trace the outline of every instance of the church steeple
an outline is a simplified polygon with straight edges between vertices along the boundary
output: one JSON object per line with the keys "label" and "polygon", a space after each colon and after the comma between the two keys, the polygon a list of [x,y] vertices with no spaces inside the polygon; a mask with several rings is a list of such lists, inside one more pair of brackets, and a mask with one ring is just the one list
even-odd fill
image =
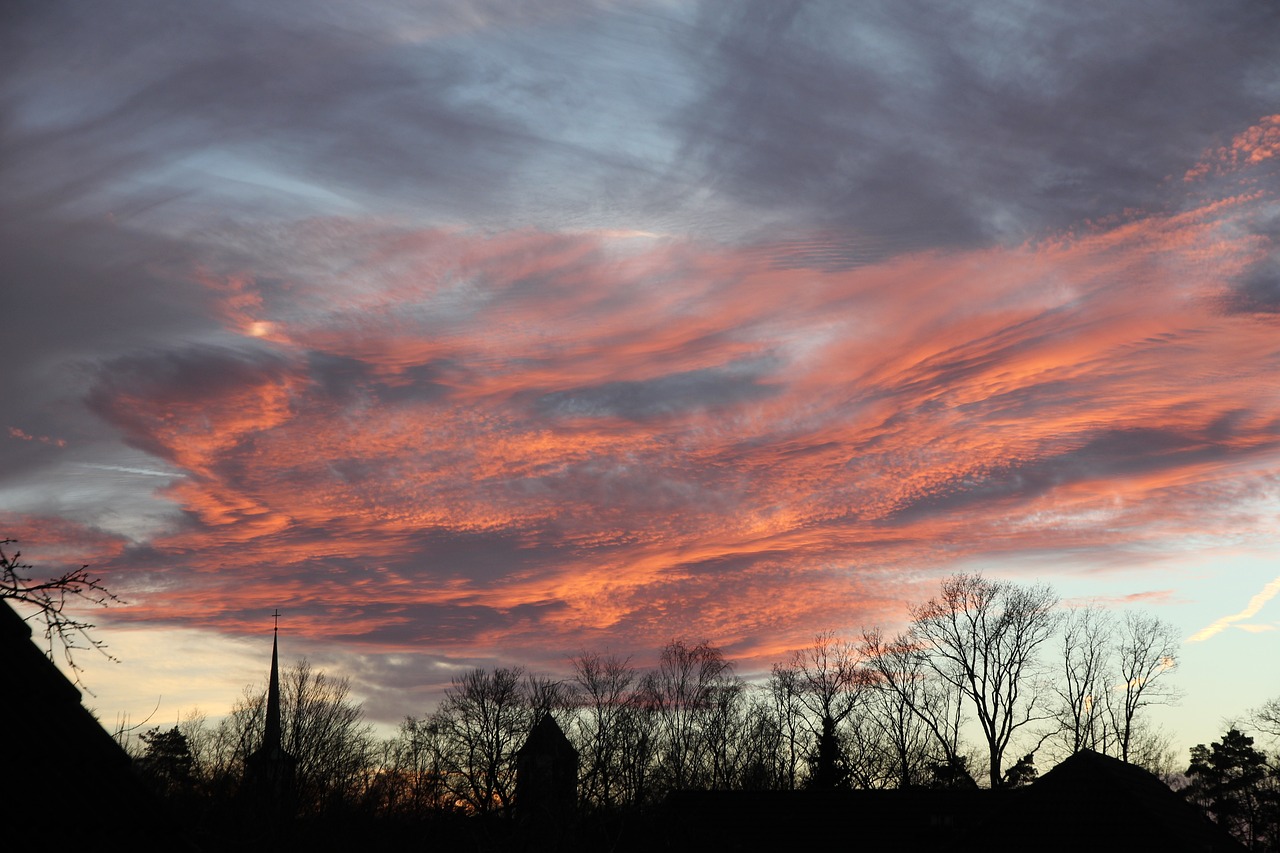
{"label": "church steeple", "polygon": [[261,750],[269,755],[282,750],[281,715],[278,664],[278,619],[279,615],[278,610],[272,614],[275,621],[273,632],[273,643],[266,711],[264,736]]}
{"label": "church steeple", "polygon": [[245,785],[243,789],[255,802],[255,808],[259,810],[264,818],[278,818],[286,816],[292,812],[296,764],[296,759],[283,749],[281,696],[279,682],[278,649],[278,611],[272,614],[276,621],[273,631],[272,655],[262,742],[260,747],[247,757],[245,769]]}

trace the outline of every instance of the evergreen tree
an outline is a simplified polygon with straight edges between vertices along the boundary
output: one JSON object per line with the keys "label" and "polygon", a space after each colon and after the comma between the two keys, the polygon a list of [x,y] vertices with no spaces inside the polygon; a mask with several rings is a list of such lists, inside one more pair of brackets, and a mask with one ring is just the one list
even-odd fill
{"label": "evergreen tree", "polygon": [[1277,801],[1275,780],[1264,753],[1253,747],[1254,739],[1231,727],[1219,741],[1207,747],[1202,744],[1193,747],[1187,775],[1192,782],[1187,794],[1217,821],[1251,849],[1265,849],[1269,828],[1276,823]]}
{"label": "evergreen tree", "polygon": [[137,762],[138,771],[160,795],[169,796],[189,790],[192,779],[193,756],[186,736],[175,726],[168,730],[152,728],[141,734],[140,738],[146,749]]}

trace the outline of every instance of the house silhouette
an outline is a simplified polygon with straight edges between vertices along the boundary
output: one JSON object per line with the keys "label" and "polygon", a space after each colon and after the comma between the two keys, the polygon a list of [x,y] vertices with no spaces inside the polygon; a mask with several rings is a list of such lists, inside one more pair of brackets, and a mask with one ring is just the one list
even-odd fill
{"label": "house silhouette", "polygon": [[0,601],[0,658],[3,662],[4,701],[0,701],[0,731],[5,741],[0,746],[0,773],[8,794],[2,836],[7,850],[35,849],[53,844],[63,849],[110,849],[127,846],[144,850],[173,836],[163,809],[132,771],[130,757],[82,704],[80,691],[32,640],[32,627],[5,602]]}
{"label": "house silhouette", "polygon": [[893,851],[980,850],[990,853],[1037,851],[1099,851],[1170,850],[1200,853],[1238,853],[1246,848],[1152,774],[1136,766],[1088,750],[1069,757],[1032,784],[1018,789],[994,790],[919,789],[816,791],[689,791],[672,793],[653,820],[653,836],[624,846],[627,850],[658,849],[673,851],[745,851],[775,849],[820,849],[834,845]]}

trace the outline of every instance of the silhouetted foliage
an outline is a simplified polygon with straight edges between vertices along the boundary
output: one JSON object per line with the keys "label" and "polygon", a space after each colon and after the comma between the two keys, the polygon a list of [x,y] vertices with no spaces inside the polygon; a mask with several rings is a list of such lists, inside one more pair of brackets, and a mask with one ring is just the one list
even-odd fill
{"label": "silhouetted foliage", "polygon": [[[576,807],[557,807],[554,820],[541,822],[542,845],[624,849],[628,831],[655,819],[677,794],[752,792],[804,797],[842,797],[873,788],[910,789],[927,800],[981,796],[974,767],[988,787],[1024,788],[1038,778],[1034,751],[1048,740],[1060,754],[1094,749],[1150,767],[1169,753],[1167,738],[1144,721],[1141,710],[1175,695],[1163,682],[1175,662],[1168,625],[1138,613],[1116,618],[1097,608],[1072,611],[1063,620],[1054,668],[1045,653],[1059,619],[1050,589],[957,574],[943,581],[939,595],[914,608],[909,629],[890,639],[877,630],[863,631],[856,645],[825,631],[758,681],[740,678],[719,648],[705,641],[671,640],[651,670],[638,669],[627,658],[584,652],[574,658],[568,682],[532,675],[519,667],[478,668],[457,676],[435,711],[403,720],[393,738],[377,743],[344,679],[330,677],[302,661],[282,674],[282,747],[297,757],[298,821],[294,828],[313,843],[368,845],[372,833],[459,849],[530,849],[531,818],[521,813],[516,791],[519,757],[536,722],[551,718],[576,751]],[[197,713],[170,730],[147,730],[137,767],[158,792],[183,806],[188,824],[217,830],[230,849],[245,843],[251,824],[238,825],[234,805],[248,755],[262,743],[265,690],[248,687],[230,715],[212,727]],[[1269,771],[1243,785],[1252,801],[1214,777],[1213,753],[1204,747],[1188,774],[1207,810],[1236,831],[1247,826],[1257,847],[1275,834],[1267,828]],[[1002,757],[1015,745],[1023,757],[1006,769]],[[572,789],[561,773],[556,784],[565,798]],[[966,743],[964,733],[982,735],[979,744]],[[1270,705],[1256,715],[1267,722]]]}
{"label": "silhouetted foliage", "polygon": [[1038,653],[1055,628],[1057,597],[1046,585],[1027,587],[960,573],[944,580],[940,595],[912,609],[911,639],[923,651],[928,667],[967,699],[987,745],[990,785],[994,788],[1003,785],[1002,759],[1014,734],[1021,728],[1044,718],[1043,708],[1039,708],[1039,692],[1026,682],[1037,676]]}
{"label": "silhouetted foliage", "polygon": [[190,792],[192,784],[194,759],[186,736],[175,726],[167,730],[152,727],[139,736],[144,746],[144,752],[135,763],[137,770],[157,793],[167,796]]}
{"label": "silhouetted foliage", "polygon": [[1034,781],[1038,774],[1034,761],[1034,753],[1029,753],[1021,758],[1004,773],[1004,786],[1008,788],[1015,788],[1027,785]]}
{"label": "silhouetted foliage", "polygon": [[977,784],[969,765],[968,757],[955,756],[949,761],[935,763],[929,766],[927,787],[937,789],[953,789],[968,790],[976,788]]}
{"label": "silhouetted foliage", "polygon": [[14,539],[2,539],[0,543],[0,598],[18,605],[18,609],[33,608],[34,614],[26,619],[35,618],[42,623],[47,655],[52,659],[56,648],[60,648],[73,681],[83,687],[80,675],[83,668],[75,661],[74,652],[93,649],[113,661],[117,660],[107,651],[107,645],[90,633],[97,626],[69,612],[68,607],[80,603],[103,607],[123,602],[104,587],[100,578],[90,576],[87,565],[42,581],[34,580],[29,573],[34,567],[21,561],[21,551],[6,552],[5,547],[17,544]]}
{"label": "silhouetted foliage", "polygon": [[1254,739],[1233,728],[1208,747],[1202,744],[1191,748],[1191,760],[1186,774],[1190,782],[1187,796],[1252,850],[1275,849],[1278,841],[1277,828],[1280,823],[1280,789],[1275,768],[1269,765],[1266,755],[1254,747]]}
{"label": "silhouetted foliage", "polygon": [[790,667],[796,674],[796,698],[803,711],[800,717],[808,728],[811,741],[808,757],[810,766],[809,787],[830,790],[847,786],[850,782],[849,762],[838,730],[861,705],[865,699],[864,688],[869,684],[870,676],[862,667],[861,655],[855,647],[829,632],[817,634],[810,646],[793,654]]}

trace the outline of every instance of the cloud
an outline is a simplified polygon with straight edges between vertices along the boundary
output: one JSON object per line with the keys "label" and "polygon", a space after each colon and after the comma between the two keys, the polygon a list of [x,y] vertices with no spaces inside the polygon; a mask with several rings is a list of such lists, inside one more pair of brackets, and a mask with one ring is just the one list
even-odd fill
{"label": "cloud", "polygon": [[277,606],[290,611],[299,644],[341,637],[343,660],[369,659],[371,696],[379,680],[442,683],[450,666],[508,658],[553,667],[584,646],[653,651],[677,632],[709,638],[764,666],[820,628],[895,621],[919,585],[952,566],[1017,563],[1026,574],[1074,560],[1105,568],[1270,533],[1268,509],[1277,492],[1276,299],[1275,13],[1261,3],[1156,1],[1134,12],[1089,1],[1066,14],[1048,4],[741,4],[559,3],[500,17],[491,3],[393,4],[373,8],[227,4],[187,11],[141,0],[109,14],[89,4],[51,3],[9,11],[0,51],[0,254],[10,261],[6,308],[15,319],[1,383],[8,433],[0,445],[0,520],[23,537],[102,570],[132,604],[107,618],[137,626],[178,625],[241,635]]}
{"label": "cloud", "polygon": [[[154,554],[129,553],[108,568],[149,580],[131,619],[198,619],[236,631],[273,600],[295,609],[303,633],[340,618],[354,641],[373,647],[420,642],[472,656],[491,643],[569,650],[592,637],[627,636],[656,648],[673,625],[689,626],[755,655],[799,637],[794,625],[853,624],[898,606],[887,581],[900,567],[934,559],[940,542],[953,560],[1067,549],[1102,553],[1150,543],[1203,515],[1208,490],[1269,466],[1279,414],[1253,393],[1275,351],[1274,336],[1252,317],[1215,312],[1216,277],[1185,275],[1154,304],[1149,294],[1163,282],[1153,266],[1213,252],[1228,269],[1249,253],[1201,214],[1132,222],[1051,245],[920,256],[851,267],[759,266],[759,249],[664,241],[618,253],[608,236],[369,234],[386,269],[419,270],[451,257],[454,271],[425,281],[389,274],[353,289],[321,275],[288,289],[268,283],[253,315],[277,328],[275,341],[254,339],[240,316],[220,311],[235,344],[146,351],[105,363],[88,400],[131,446],[147,449],[187,473],[161,493],[184,510],[184,523],[152,541]],[[308,223],[280,240],[312,249],[315,270],[344,250]],[[459,307],[452,279],[467,280],[466,307],[441,324],[434,306]],[[647,282],[680,280],[674,292]]]}
{"label": "cloud", "polygon": [[768,367],[755,368],[744,364],[731,364],[721,368],[696,370],[664,376],[651,381],[627,381],[607,382],[594,387],[553,392],[538,400],[538,408],[548,415],[569,419],[580,417],[616,417],[634,421],[646,421],[695,409],[717,409],[774,393],[771,389],[757,384],[755,375],[768,375]]}
{"label": "cloud", "polygon": [[[1268,42],[1276,26],[1274,11],[1243,1],[1209,11],[1194,3],[1164,2],[1147,7],[1146,13],[1181,22],[1178,27],[1149,27],[1108,3],[1077,4],[1068,16],[1047,4],[1007,3],[960,8],[936,3],[871,3],[854,8],[762,2],[707,9],[688,47],[699,56],[705,86],[684,117],[688,168],[699,180],[762,212],[777,211],[782,224],[832,227],[876,241],[889,253],[928,246],[965,246],[1020,239],[1133,209],[1162,210],[1178,200],[1166,193],[1164,181],[1216,142],[1212,128],[1240,127],[1270,110],[1265,80],[1275,66]],[[1270,138],[1248,136],[1230,150],[1263,153]]]}
{"label": "cloud", "polygon": [[[1228,627],[1252,618],[1272,599],[1280,592],[1280,576],[1265,585],[1262,590],[1253,596],[1245,607],[1237,613],[1222,617],[1197,631],[1186,639],[1187,643],[1200,642],[1209,639]],[[1270,629],[1266,626],[1239,625],[1239,627],[1252,631]]]}

